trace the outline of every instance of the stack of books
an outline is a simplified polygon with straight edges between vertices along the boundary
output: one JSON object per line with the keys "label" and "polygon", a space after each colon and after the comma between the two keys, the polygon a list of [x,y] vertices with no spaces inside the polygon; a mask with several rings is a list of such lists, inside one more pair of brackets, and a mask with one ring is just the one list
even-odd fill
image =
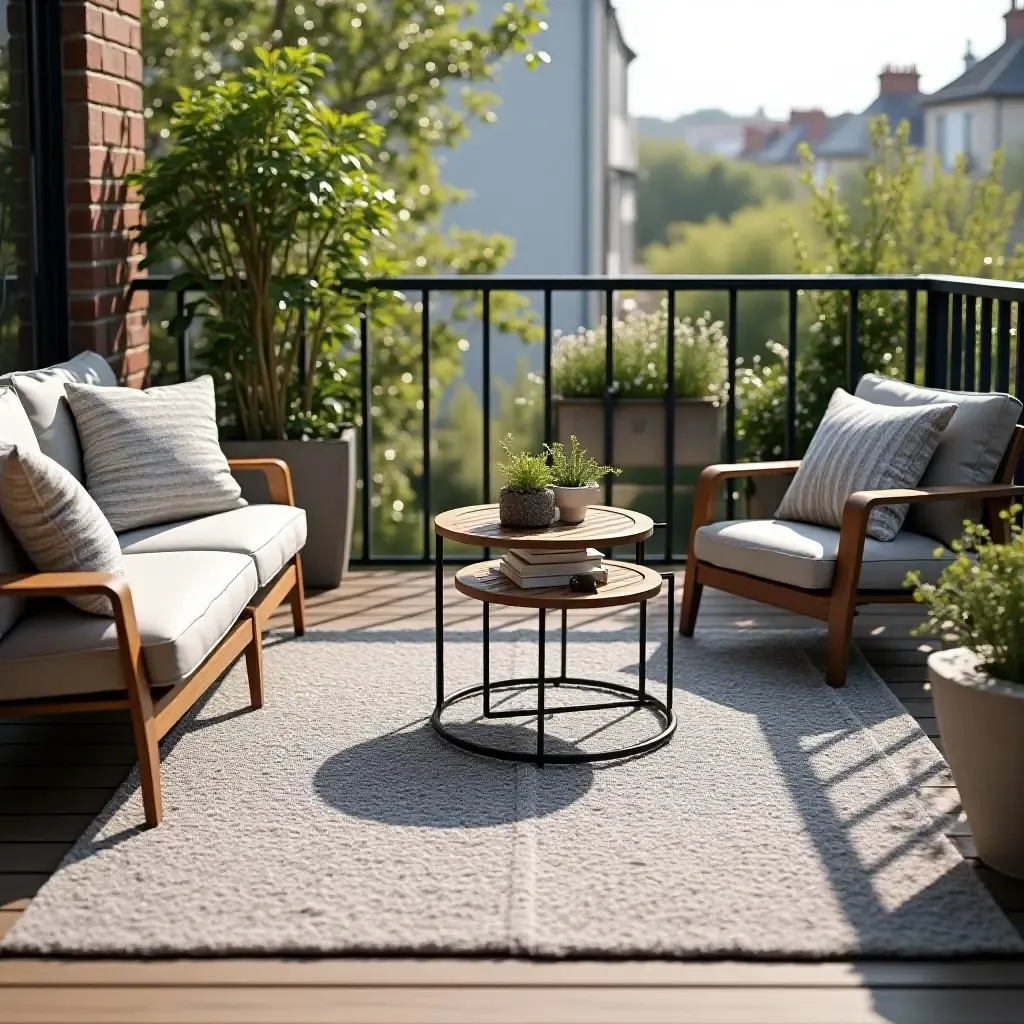
{"label": "stack of books", "polygon": [[606,582],[608,575],[607,569],[603,567],[601,552],[595,548],[531,551],[510,548],[499,563],[500,572],[521,588],[534,588],[568,586],[573,576],[587,574],[595,577],[599,585]]}

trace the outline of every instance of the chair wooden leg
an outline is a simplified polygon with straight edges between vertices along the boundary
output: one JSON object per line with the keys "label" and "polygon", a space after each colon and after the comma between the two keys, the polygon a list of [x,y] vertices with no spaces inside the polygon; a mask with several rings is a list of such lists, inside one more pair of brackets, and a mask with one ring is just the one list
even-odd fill
{"label": "chair wooden leg", "polygon": [[690,562],[684,574],[684,581],[683,598],[681,606],[679,632],[686,637],[692,637],[694,630],[704,585],[697,581],[697,564]]}
{"label": "chair wooden leg", "polygon": [[303,636],[306,630],[304,585],[301,554],[297,554],[295,558],[296,582],[289,598],[292,611],[294,630],[296,636]]}
{"label": "chair wooden leg", "polygon": [[161,824],[163,814],[160,769],[160,757],[155,720],[152,716],[143,718],[133,713],[132,721],[139,765],[140,781],[146,823],[150,828]]}
{"label": "chair wooden leg", "polygon": [[855,609],[855,600],[846,600],[834,595],[832,601],[828,623],[828,635],[825,678],[828,685],[834,688],[842,688],[846,683]]}
{"label": "chair wooden leg", "polygon": [[258,621],[254,615],[253,620],[253,635],[251,641],[245,649],[245,656],[248,682],[250,691],[250,701],[252,709],[259,709],[263,707],[264,701],[264,684],[263,663],[262,630]]}

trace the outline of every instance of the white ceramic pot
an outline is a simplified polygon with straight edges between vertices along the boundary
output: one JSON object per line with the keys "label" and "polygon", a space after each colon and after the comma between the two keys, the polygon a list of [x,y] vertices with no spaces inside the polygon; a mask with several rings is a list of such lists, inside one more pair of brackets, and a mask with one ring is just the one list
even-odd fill
{"label": "white ceramic pot", "polygon": [[596,501],[600,488],[596,483],[581,487],[554,486],[554,492],[559,521],[569,524],[577,524],[585,521],[587,507]]}
{"label": "white ceramic pot", "polygon": [[977,657],[963,648],[931,654],[927,662],[945,757],[952,771],[980,858],[998,872],[1024,880],[1024,686],[992,678],[979,671]]}

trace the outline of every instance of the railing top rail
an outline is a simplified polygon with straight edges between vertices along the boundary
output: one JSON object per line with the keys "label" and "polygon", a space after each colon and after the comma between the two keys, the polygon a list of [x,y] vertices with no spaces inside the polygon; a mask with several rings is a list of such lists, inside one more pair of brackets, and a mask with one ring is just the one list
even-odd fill
{"label": "railing top rail", "polygon": [[[586,292],[625,291],[779,291],[896,291],[913,290],[1024,301],[1024,283],[939,275],[746,275],[401,275],[389,278],[355,279],[342,282],[339,288],[358,292],[376,289],[443,292],[462,291],[582,291]],[[133,280],[131,288],[142,291],[164,291],[176,275],[154,275]]]}

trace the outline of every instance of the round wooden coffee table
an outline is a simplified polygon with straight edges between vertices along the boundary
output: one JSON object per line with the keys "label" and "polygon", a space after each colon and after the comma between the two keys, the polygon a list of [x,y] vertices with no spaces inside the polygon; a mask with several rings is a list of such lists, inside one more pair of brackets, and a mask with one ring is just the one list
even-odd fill
{"label": "round wooden coffee table", "polygon": [[[443,739],[471,752],[497,758],[541,764],[574,763],[619,759],[652,751],[670,741],[677,725],[672,707],[674,640],[674,576],[644,566],[644,542],[654,533],[655,523],[642,513],[606,506],[592,506],[581,525],[554,524],[543,530],[517,530],[500,525],[497,504],[466,507],[442,513],[435,518],[435,559],[436,700],[431,724]],[[499,560],[489,560],[462,567],[454,577],[457,591],[483,604],[483,681],[446,696],[444,674],[443,583],[445,539],[471,546],[535,550],[636,545],[636,562],[605,560],[610,578],[596,593],[577,593],[568,587],[520,588],[499,572]],[[640,609],[638,686],[633,686],[567,675],[567,612],[638,604]],[[569,750],[549,751],[545,745],[545,718],[550,715],[607,710],[618,708],[645,708],[660,719],[660,732],[625,747],[597,751]],[[490,606],[494,604],[538,609],[539,626],[537,676],[493,682],[490,677]],[[536,718],[537,752],[497,748],[459,734],[444,723],[444,713],[455,705],[481,697],[483,719]],[[666,582],[669,600],[667,638],[667,688],[664,702],[648,692],[646,682],[647,602],[658,596]],[[561,611],[561,658],[559,675],[548,677],[545,667],[545,630],[547,610]],[[596,691],[616,699],[570,705],[546,706],[545,689],[550,686]],[[536,708],[507,710],[492,709],[491,696],[497,691],[519,691],[536,689]]]}

